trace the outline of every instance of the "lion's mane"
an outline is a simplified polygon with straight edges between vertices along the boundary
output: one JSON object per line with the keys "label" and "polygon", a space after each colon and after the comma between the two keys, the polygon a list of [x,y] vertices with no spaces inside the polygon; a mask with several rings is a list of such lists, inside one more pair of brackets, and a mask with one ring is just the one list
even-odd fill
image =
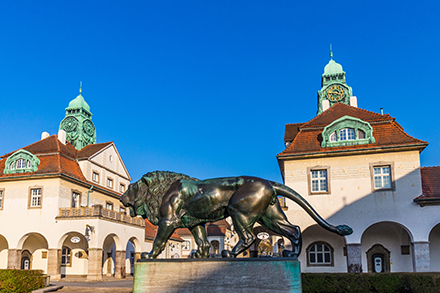
{"label": "lion's mane", "polygon": [[141,192],[141,197],[138,199],[144,201],[143,204],[147,219],[154,225],[158,225],[159,221],[159,208],[162,203],[162,199],[166,192],[169,188],[172,183],[179,179],[198,180],[189,176],[184,174],[167,171],[153,171],[146,174],[142,176],[141,180],[144,182],[146,190],[143,192]]}

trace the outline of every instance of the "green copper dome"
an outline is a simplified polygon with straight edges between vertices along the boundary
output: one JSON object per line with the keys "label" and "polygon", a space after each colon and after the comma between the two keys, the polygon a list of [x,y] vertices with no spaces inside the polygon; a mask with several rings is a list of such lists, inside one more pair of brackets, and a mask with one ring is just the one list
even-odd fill
{"label": "green copper dome", "polygon": [[342,66],[334,61],[332,58],[327,65],[326,65],[324,69],[324,74],[322,75],[332,75],[337,74],[344,73]]}
{"label": "green copper dome", "polygon": [[68,108],[66,108],[66,110],[69,109],[81,109],[81,108],[86,110],[89,112],[90,112],[90,108],[88,104],[86,102],[81,94],[79,94],[75,99],[70,102]]}

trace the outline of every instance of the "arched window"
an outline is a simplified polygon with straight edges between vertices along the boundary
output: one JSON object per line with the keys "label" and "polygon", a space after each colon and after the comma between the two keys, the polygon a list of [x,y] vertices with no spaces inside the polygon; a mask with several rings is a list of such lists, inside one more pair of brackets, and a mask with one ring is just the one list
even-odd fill
{"label": "arched window", "polygon": [[333,248],[328,244],[324,242],[313,242],[307,249],[307,265],[310,266],[333,266]]}
{"label": "arched window", "polygon": [[219,243],[220,245],[219,241],[215,240],[214,240],[212,241],[211,242],[211,253],[213,254],[217,254],[221,253],[219,251]]}
{"label": "arched window", "polygon": [[354,140],[355,138],[355,132],[353,128],[344,128],[339,131],[339,140],[343,141],[348,140]]}
{"label": "arched window", "polygon": [[26,160],[22,159],[20,159],[16,161],[16,168],[19,169],[24,169],[26,165]]}

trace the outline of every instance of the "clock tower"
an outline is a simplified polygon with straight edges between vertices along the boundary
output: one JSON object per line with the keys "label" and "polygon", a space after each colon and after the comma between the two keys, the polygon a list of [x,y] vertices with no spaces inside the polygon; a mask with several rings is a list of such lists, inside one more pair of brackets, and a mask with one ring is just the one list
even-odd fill
{"label": "clock tower", "polygon": [[85,101],[81,94],[82,90],[80,86],[80,93],[75,99],[71,101],[66,109],[66,114],[65,118],[61,121],[59,129],[66,131],[66,140],[70,142],[77,150],[80,150],[87,145],[96,143],[96,130],[92,121],[92,114],[89,106]]}
{"label": "clock tower", "polygon": [[346,84],[345,73],[343,70],[341,65],[337,63],[332,59],[333,55],[332,51],[330,51],[330,57],[331,59],[324,69],[324,73],[322,76],[321,86],[323,87],[318,92],[318,109],[317,116],[321,113],[326,110],[326,108],[330,107],[337,103],[342,103],[350,105],[350,101],[352,97],[352,88]]}

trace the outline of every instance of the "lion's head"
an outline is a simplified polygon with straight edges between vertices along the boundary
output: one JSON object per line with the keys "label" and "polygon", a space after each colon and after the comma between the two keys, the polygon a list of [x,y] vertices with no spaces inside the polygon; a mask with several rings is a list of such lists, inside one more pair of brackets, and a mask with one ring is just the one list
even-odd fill
{"label": "lion's head", "polygon": [[126,192],[121,196],[120,200],[124,205],[130,209],[130,214],[133,218],[138,215],[148,219],[152,224],[157,225],[159,221],[159,208],[162,203],[162,198],[173,182],[179,179],[184,179],[197,180],[187,175],[168,171],[154,171],[143,175],[141,179],[134,183],[130,184]]}

